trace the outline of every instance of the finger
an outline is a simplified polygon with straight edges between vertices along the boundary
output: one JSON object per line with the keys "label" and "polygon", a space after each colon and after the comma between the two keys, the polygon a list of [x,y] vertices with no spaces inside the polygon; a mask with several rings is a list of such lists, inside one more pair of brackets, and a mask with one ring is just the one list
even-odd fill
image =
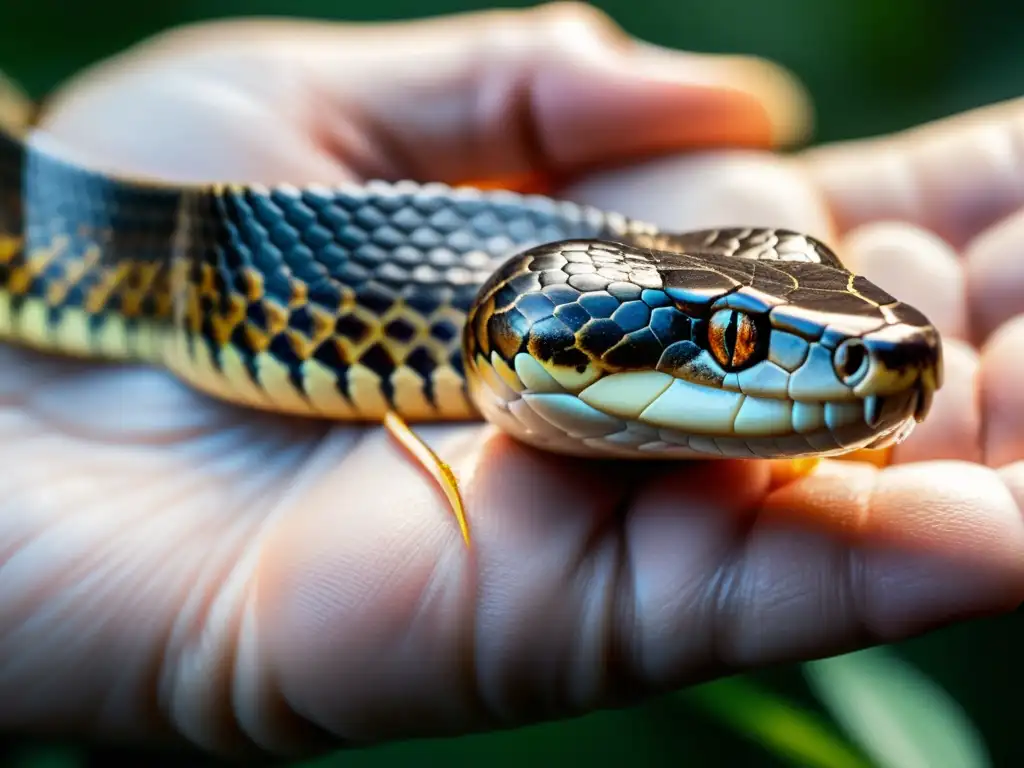
{"label": "finger", "polygon": [[945,338],[965,339],[967,335],[967,328],[964,271],[955,251],[939,237],[922,229],[902,223],[880,222],[861,226],[847,233],[842,245],[843,260],[851,270],[866,277],[891,295],[923,312]]}
{"label": "finger", "polygon": [[880,470],[865,464],[826,461],[815,473],[772,494],[733,572],[722,578],[734,581],[733,603],[725,603],[721,612],[731,619],[723,643],[737,665],[836,652],[873,643],[895,641],[957,619],[1014,609],[1024,595],[1024,529],[1016,500],[996,473],[970,462],[940,462],[912,464]]}
{"label": "finger", "polygon": [[967,287],[967,304],[970,316],[972,338],[980,344],[1003,323],[1024,311],[1024,263],[1019,256],[1024,245],[1024,208],[981,234],[969,244],[965,252],[965,271]]}
{"label": "finger", "polygon": [[775,65],[751,58],[701,55],[658,48],[632,40],[602,12],[584,3],[556,3],[520,12],[491,12],[464,17],[458,25],[407,25],[393,36],[380,38],[382,53],[368,61],[368,68],[380,65],[381,77],[360,76],[331,65],[340,56],[335,45],[326,50],[319,70],[329,75],[327,84],[345,99],[355,93],[354,109],[367,115],[388,138],[390,152],[405,159],[417,177],[456,180],[514,176],[524,174],[567,175],[595,165],[614,164],[652,153],[704,146],[770,146],[802,139],[808,124],[808,103],[795,79]]}
{"label": "finger", "polygon": [[1005,324],[991,337],[982,350],[981,357],[980,382],[983,419],[985,460],[989,466],[998,467],[1024,460],[1024,315]]}
{"label": "finger", "polygon": [[[549,717],[539,697],[558,699],[572,692],[551,690],[552,676],[564,679],[563,661],[588,675],[586,667],[600,651],[600,625],[577,623],[585,606],[612,584],[615,574],[607,552],[591,553],[588,548],[594,532],[608,524],[623,496],[621,474],[588,471],[590,465],[536,452],[485,428],[460,431],[419,430],[458,474],[470,514],[472,550],[463,547],[458,530],[431,485],[379,430],[374,432],[311,496],[294,500],[307,514],[285,518],[261,557],[258,590],[251,608],[254,629],[252,670],[267,670],[254,684],[269,684],[298,718],[345,739],[360,741],[462,732],[523,718]],[[296,733],[287,720],[276,723],[273,748],[294,748]],[[241,714],[250,730],[281,715],[273,710]],[[579,640],[582,659],[569,662],[570,647]],[[266,693],[248,698],[257,703],[268,699]],[[592,621],[601,622],[599,603]]]}
{"label": "finger", "polygon": [[[158,172],[176,178],[208,178],[229,174],[232,180],[332,182],[340,175],[450,181],[571,174],[583,167],[619,162],[649,153],[713,145],[766,147],[801,139],[809,121],[806,95],[790,75],[774,65],[751,58],[701,55],[660,49],[631,40],[603,13],[586,4],[556,3],[526,10],[489,12],[387,25],[233,22],[190,28],[127,54],[76,80],[53,100],[44,120],[47,131],[115,167]],[[216,146],[229,157],[222,161],[188,137],[225,134],[233,140]],[[150,158],[156,141],[172,150],[173,163]],[[290,164],[278,156],[287,150],[294,158]],[[175,141],[173,131],[186,131],[184,140]]]}
{"label": "finger", "polygon": [[992,106],[888,136],[829,145],[804,152],[801,162],[824,191],[842,232],[867,222],[889,219],[905,220],[935,232],[956,248],[962,247],[970,238],[1024,204],[1019,145],[1024,127],[1024,99]]}
{"label": "finger", "polygon": [[623,168],[591,173],[561,190],[560,194],[579,201],[648,221],[667,229],[683,230],[735,225],[788,227],[816,235],[827,241],[833,241],[833,230],[829,215],[819,194],[795,167],[773,153],[736,150],[722,150],[661,158]]}

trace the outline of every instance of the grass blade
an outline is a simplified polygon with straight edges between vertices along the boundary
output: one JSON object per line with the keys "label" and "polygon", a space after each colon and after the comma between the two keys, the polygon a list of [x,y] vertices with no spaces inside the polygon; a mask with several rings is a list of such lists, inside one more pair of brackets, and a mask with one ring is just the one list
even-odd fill
{"label": "grass blade", "polygon": [[794,705],[743,677],[731,677],[698,687],[688,692],[688,698],[713,716],[793,765],[803,768],[873,768],[872,763],[824,720],[815,713]]}
{"label": "grass blade", "polygon": [[804,664],[805,677],[817,696],[847,734],[882,768],[988,768],[992,765],[982,738],[964,711],[948,693],[918,670],[885,648],[875,648]]}

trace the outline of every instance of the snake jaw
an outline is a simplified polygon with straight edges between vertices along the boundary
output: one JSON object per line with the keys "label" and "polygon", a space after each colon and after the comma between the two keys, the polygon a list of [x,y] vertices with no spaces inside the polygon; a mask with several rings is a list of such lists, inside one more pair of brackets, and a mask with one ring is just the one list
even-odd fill
{"label": "snake jaw", "polygon": [[[561,386],[534,358],[522,352],[511,364],[477,357],[472,366],[471,396],[484,416],[515,438],[546,450],[575,455],[629,458],[775,458],[836,455],[905,438],[914,424],[913,414],[919,400],[916,391],[852,400],[826,401],[798,401],[761,397],[703,386],[656,371],[637,371],[606,375],[578,391]],[[504,365],[503,374],[494,369]],[[508,382],[510,371],[516,379]]]}

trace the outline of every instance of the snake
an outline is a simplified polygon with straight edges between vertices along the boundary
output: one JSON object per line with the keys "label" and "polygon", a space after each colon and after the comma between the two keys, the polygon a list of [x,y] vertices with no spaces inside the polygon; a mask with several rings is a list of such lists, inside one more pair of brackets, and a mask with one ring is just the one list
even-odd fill
{"label": "snake", "polygon": [[813,236],[786,228],[742,225],[673,232],[627,215],[541,194],[421,180],[383,179],[330,186],[218,182],[177,184],[104,172],[41,140],[24,98],[11,86],[0,99],[0,339],[53,354],[161,367],[197,392],[241,407],[330,421],[373,423],[394,415],[409,424],[484,420],[513,438],[542,451],[581,457],[659,459],[826,457],[895,445],[926,417],[943,375],[940,333],[924,314],[846,267],[834,250]]}

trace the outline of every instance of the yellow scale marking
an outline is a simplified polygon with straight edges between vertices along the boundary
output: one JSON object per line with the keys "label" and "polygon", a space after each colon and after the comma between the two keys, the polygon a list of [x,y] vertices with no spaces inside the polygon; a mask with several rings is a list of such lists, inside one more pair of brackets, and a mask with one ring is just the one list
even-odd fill
{"label": "yellow scale marking", "polygon": [[337,388],[337,374],[317,360],[309,360],[304,365],[305,383],[308,399],[320,414],[326,417],[333,416],[343,419],[351,419],[355,417],[356,413],[351,404],[346,401]]}

